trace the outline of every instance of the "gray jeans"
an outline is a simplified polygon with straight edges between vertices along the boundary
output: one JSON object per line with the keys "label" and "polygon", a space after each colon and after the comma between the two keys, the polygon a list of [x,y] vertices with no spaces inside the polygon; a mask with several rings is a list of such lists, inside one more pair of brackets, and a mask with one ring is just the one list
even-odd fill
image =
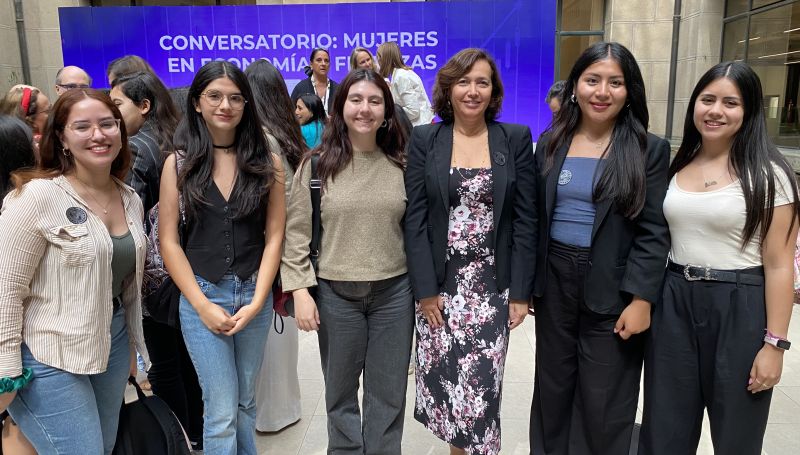
{"label": "gray jeans", "polygon": [[[404,275],[371,283],[365,297],[356,299],[344,297],[334,292],[329,281],[320,278],[317,299],[321,325],[318,333],[322,368],[326,389],[325,394],[328,423],[328,454],[387,454],[396,455],[401,453],[401,443],[404,420],[405,397],[413,327],[414,304],[408,277]],[[359,378],[364,373],[363,420],[361,414],[358,399]]]}

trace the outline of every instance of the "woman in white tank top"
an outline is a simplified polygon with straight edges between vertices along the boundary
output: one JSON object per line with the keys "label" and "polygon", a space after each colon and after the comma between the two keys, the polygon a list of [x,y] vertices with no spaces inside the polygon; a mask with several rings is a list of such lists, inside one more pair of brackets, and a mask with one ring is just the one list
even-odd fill
{"label": "woman in white tank top", "polygon": [[784,351],[790,346],[786,338],[792,309],[794,241],[797,235],[798,195],[792,169],[768,138],[762,103],[761,83],[754,71],[742,62],[723,62],[710,69],[699,81],[690,98],[682,142],[670,169],[671,182],[663,206],[672,242],[662,303],[654,306],[651,327],[651,342],[646,354],[644,415],[639,454],[695,454],[700,436],[704,408],[708,413],[715,453],[760,454],[769,411],[772,389],[780,380]]}

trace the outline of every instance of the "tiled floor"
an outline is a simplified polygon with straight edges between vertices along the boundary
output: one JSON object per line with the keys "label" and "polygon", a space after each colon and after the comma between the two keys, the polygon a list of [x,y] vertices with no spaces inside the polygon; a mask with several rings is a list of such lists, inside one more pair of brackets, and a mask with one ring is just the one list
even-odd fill
{"label": "tiled floor", "polygon": [[[312,455],[325,454],[327,439],[322,376],[320,368],[316,334],[300,332],[300,357],[298,366],[302,395],[302,416],[300,421],[280,432],[259,434],[257,442],[261,454],[287,455],[292,454]],[[512,332],[509,354],[507,359],[502,412],[502,454],[520,455],[529,453],[528,432],[529,411],[533,388],[533,380],[535,337],[532,318],[528,317],[522,327]],[[763,453],[770,455],[794,455],[800,453],[800,352],[800,341],[797,347],[786,354],[782,382],[775,390]],[[448,453],[446,445],[435,437],[413,418],[413,376],[409,376],[403,448],[404,453],[413,455],[444,454]],[[800,305],[795,305],[790,332],[791,338],[800,339]],[[706,425],[698,454],[713,454]]]}

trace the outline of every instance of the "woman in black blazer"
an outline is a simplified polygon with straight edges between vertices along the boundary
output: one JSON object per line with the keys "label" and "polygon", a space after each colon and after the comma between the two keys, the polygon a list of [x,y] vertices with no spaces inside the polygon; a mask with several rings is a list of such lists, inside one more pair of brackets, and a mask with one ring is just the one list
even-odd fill
{"label": "woman in black blazer", "polygon": [[531,134],[526,126],[499,123],[495,121],[502,103],[503,89],[493,58],[480,49],[465,49],[456,54],[439,71],[434,89],[434,109],[445,122],[413,128],[406,175],[407,210],[405,220],[405,241],[409,273],[416,301],[417,364],[415,417],[437,436],[450,444],[451,453],[497,454],[500,448],[499,410],[503,371],[510,330],[520,325],[526,315],[533,284],[536,232],[535,187]]}
{"label": "woman in black blazer", "polygon": [[328,50],[323,48],[314,48],[310,57],[310,73],[308,78],[300,81],[293,89],[291,95],[292,101],[296,102],[302,95],[311,94],[317,95],[322,101],[326,116],[332,108],[336,90],[339,84],[328,77],[330,66],[330,56]]}
{"label": "woman in black blazer", "polygon": [[661,207],[667,187],[669,143],[646,132],[648,117],[643,79],[633,55],[618,43],[598,43],[585,50],[572,69],[564,90],[565,101],[550,127],[537,144],[535,163],[539,179],[537,187],[539,228],[534,303],[536,314],[536,374],[530,424],[530,441],[532,454],[628,454],[635,416],[643,354],[643,339],[639,334],[649,328],[651,307],[659,298],[670,238]]}

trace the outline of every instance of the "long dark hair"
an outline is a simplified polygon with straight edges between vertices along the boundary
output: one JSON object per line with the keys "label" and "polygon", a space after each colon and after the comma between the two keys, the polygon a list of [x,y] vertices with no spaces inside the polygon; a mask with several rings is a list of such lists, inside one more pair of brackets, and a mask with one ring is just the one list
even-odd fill
{"label": "long dark hair", "polygon": [[[574,93],[581,74],[591,65],[601,60],[610,59],[616,62],[622,70],[627,96],[624,106],[617,116],[609,145],[600,157],[605,159],[605,165],[595,186],[593,196],[594,201],[609,199],[613,201],[622,215],[630,219],[635,218],[644,207],[646,182],[645,157],[647,146],[647,127],[649,121],[644,82],[638,65],[634,57],[628,49],[616,42],[600,42],[591,46],[584,51],[573,66],[562,92],[565,100]],[[562,104],[547,133],[550,139],[546,151],[543,173],[548,173],[553,165],[553,159],[557,151],[562,145],[570,143],[581,122],[581,109],[577,103],[570,100]]]}
{"label": "long dark hair", "polygon": [[33,136],[30,127],[20,119],[14,116],[6,115],[0,115],[0,202],[11,187],[11,173],[19,169],[31,167],[35,166],[35,156],[33,146]]}
{"label": "long dark hair", "polygon": [[353,151],[348,133],[348,129],[343,117],[344,108],[351,87],[358,82],[365,81],[374,83],[383,93],[386,126],[382,126],[378,129],[376,138],[377,144],[390,161],[401,169],[405,169],[405,154],[404,150],[407,138],[403,130],[399,128],[394,118],[394,102],[389,88],[382,76],[371,70],[359,69],[350,72],[341,83],[337,89],[329,124],[324,130],[320,145],[311,152],[320,154],[318,165],[318,175],[323,184],[329,179],[333,180],[336,175],[352,161]]}
{"label": "long dark hair", "polygon": [[153,74],[145,72],[138,72],[118,77],[112,82],[112,88],[119,87],[122,93],[140,108],[145,99],[149,101],[150,109],[146,115],[146,122],[150,123],[156,131],[158,144],[162,151],[170,152],[174,151],[173,142],[173,135],[177,127],[180,117],[179,113],[168,91],[160,79]]}
{"label": "long dark hair", "polygon": [[18,189],[31,180],[37,178],[52,178],[69,173],[75,166],[74,157],[71,153],[65,154],[63,145],[60,137],[64,132],[67,120],[74,105],[86,99],[93,99],[101,102],[110,110],[114,118],[120,121],[120,127],[121,149],[111,166],[111,175],[123,182],[131,164],[131,154],[129,149],[127,132],[124,121],[120,112],[107,93],[101,90],[89,89],[73,89],[67,91],[60,96],[51,110],[41,140],[39,148],[39,162],[37,168],[30,170],[22,170],[15,173],[12,179],[14,186]]}
{"label": "long dark hair", "polygon": [[729,155],[730,165],[738,176],[746,204],[746,220],[742,232],[742,250],[757,232],[764,239],[772,221],[776,188],[775,166],[785,173],[791,185],[795,215],[790,230],[800,212],[800,202],[794,172],[786,160],[769,139],[762,102],[763,98],[761,82],[756,73],[745,62],[721,62],[711,68],[700,78],[691,95],[688,105],[684,126],[683,140],[670,167],[670,178],[686,166],[696,157],[702,142],[702,137],[694,122],[694,107],[698,97],[709,84],[720,78],[728,78],[741,92],[744,115],[742,124],[733,139]]}
{"label": "long dark hair", "polygon": [[298,97],[297,100],[302,100],[307,109],[312,114],[311,118],[303,125],[315,122],[320,122],[324,124],[326,123],[327,118],[322,101],[316,94],[305,94]]}
{"label": "long dark hair", "polygon": [[243,107],[242,118],[236,128],[235,146],[238,175],[231,198],[235,197],[238,205],[237,217],[243,217],[258,209],[267,196],[275,174],[271,153],[259,122],[254,100],[250,86],[243,72],[228,61],[214,61],[206,64],[197,73],[189,89],[187,99],[186,114],[181,121],[175,135],[175,145],[178,150],[184,150],[185,160],[178,179],[178,188],[183,196],[188,214],[192,215],[208,202],[203,198],[206,190],[213,181],[212,172],[214,164],[213,145],[212,139],[201,113],[195,111],[195,106],[199,104],[201,94],[210,83],[219,78],[228,78],[235,84],[246,101]]}
{"label": "long dark hair", "polygon": [[287,90],[285,82],[280,72],[269,61],[262,59],[251,64],[246,68],[245,73],[252,89],[256,107],[261,123],[276,140],[280,148],[280,152],[285,156],[292,169],[296,169],[306,151],[305,143],[300,129],[294,117],[294,106]]}

